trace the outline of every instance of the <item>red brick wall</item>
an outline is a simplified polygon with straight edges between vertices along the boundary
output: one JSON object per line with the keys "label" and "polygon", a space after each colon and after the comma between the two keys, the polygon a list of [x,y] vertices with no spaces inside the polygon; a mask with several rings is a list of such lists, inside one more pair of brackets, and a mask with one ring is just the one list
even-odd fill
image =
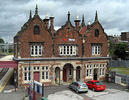
{"label": "red brick wall", "polygon": [[[99,23],[97,22],[95,23],[94,23],[92,27],[88,33],[86,33],[85,46],[85,51],[84,49],[85,53],[85,57],[93,57],[92,53],[92,49],[91,44],[94,43],[101,43],[102,44],[101,55],[100,56],[102,57],[106,57],[108,53],[108,41],[105,33],[104,33],[103,29]],[[99,37],[95,37],[94,33],[95,35],[95,29],[98,29],[99,31]]]}
{"label": "red brick wall", "polygon": [[[78,46],[78,50],[77,54],[79,54],[76,56],[81,57],[82,55],[82,41],[81,37],[80,37],[78,32],[73,28],[75,27],[69,26],[67,23],[63,28],[59,29],[59,30],[56,34],[54,42],[55,40],[54,44],[55,42],[54,46],[55,45],[54,47],[55,51],[55,56],[59,56],[59,49],[58,45],[61,44],[76,44]],[[75,39],[75,41],[69,41],[69,39]],[[69,32],[68,30],[67,27],[68,29],[68,25],[70,29],[69,28]]]}
{"label": "red brick wall", "polygon": [[[45,28],[43,22],[40,18],[36,17],[35,16],[34,21],[33,19],[31,23],[30,21],[30,24],[27,29],[23,32],[20,38],[20,44],[21,42],[20,47],[20,55],[23,59],[24,58],[30,57],[30,47],[29,43],[32,42],[42,42],[43,44],[42,43],[43,47],[43,57],[48,57],[52,56],[52,39],[50,34]],[[34,25],[39,25],[40,29],[40,34],[34,34]]]}

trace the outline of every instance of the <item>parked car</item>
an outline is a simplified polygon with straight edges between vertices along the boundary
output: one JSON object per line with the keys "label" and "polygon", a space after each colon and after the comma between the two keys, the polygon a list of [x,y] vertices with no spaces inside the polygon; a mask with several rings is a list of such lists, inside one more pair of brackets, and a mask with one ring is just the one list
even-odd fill
{"label": "parked car", "polygon": [[77,92],[77,93],[82,92],[88,92],[88,88],[86,84],[83,82],[72,82],[69,86],[69,88]]}
{"label": "parked car", "polygon": [[93,80],[85,82],[87,84],[88,88],[93,90],[94,91],[104,91],[106,88],[105,84],[97,80]]}

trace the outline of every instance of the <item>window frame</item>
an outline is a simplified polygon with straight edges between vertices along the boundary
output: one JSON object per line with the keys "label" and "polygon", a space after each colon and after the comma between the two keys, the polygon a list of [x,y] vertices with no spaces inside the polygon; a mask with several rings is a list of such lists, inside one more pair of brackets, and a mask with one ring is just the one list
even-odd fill
{"label": "window frame", "polygon": [[58,46],[59,50],[59,55],[62,56],[77,56],[78,49],[77,51],[78,46],[76,45],[60,45]]}
{"label": "window frame", "polygon": [[30,55],[32,56],[36,56],[34,57],[38,56],[42,56],[43,54],[43,45],[40,43],[33,43],[31,44],[30,45]]}
{"label": "window frame", "polygon": [[34,25],[34,32],[35,36],[36,34],[40,34],[40,29],[39,25]]}

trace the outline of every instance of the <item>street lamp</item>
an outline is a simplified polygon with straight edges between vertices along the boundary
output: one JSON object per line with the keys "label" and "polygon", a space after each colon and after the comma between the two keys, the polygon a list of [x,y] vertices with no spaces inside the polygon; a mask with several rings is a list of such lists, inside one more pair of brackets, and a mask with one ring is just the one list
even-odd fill
{"label": "street lamp", "polygon": [[16,69],[14,69],[14,78],[15,90],[16,93],[17,84],[16,86],[17,83],[16,82]]}

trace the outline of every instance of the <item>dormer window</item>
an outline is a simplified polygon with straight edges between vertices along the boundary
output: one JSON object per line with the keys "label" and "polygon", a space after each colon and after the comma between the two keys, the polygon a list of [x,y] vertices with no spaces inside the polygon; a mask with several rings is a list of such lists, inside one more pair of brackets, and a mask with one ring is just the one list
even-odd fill
{"label": "dormer window", "polygon": [[95,29],[95,37],[98,37],[99,35],[99,30],[97,29]]}
{"label": "dormer window", "polygon": [[40,34],[40,29],[38,25],[35,25],[34,28],[34,34]]}

